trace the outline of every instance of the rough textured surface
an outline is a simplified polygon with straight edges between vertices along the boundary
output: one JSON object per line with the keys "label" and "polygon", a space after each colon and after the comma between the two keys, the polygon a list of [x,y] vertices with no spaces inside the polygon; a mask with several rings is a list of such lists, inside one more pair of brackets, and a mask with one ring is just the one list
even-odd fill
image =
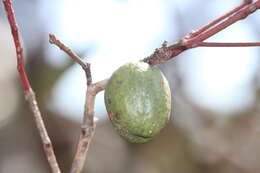
{"label": "rough textured surface", "polygon": [[105,90],[105,102],[107,111],[110,119],[115,128],[120,134],[124,138],[131,142],[140,143],[144,143],[150,141],[167,123],[169,121],[171,108],[171,92],[167,81],[164,76],[158,68],[149,66],[147,63],[139,62],[132,63],[127,63],[114,72]]}

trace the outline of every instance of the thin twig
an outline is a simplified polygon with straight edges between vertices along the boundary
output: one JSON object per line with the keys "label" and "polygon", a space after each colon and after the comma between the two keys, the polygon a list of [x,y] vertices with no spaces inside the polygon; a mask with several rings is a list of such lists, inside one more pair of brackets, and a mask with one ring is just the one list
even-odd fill
{"label": "thin twig", "polygon": [[[95,130],[94,113],[94,106],[96,94],[101,91],[105,89],[106,85],[107,85],[108,79],[101,81],[93,84],[88,82],[88,87],[87,87],[85,103],[84,113],[84,117],[83,122],[81,126],[81,132],[76,150],[76,151],[70,172],[71,173],[80,173],[84,166],[85,161],[87,152],[91,141]],[[51,44],[55,44],[57,46],[71,57],[71,59],[78,63],[80,65],[81,65],[86,74],[87,81],[92,81],[91,76],[90,64],[82,61],[81,58],[68,47],[59,40],[58,40],[54,34],[49,34],[49,41]]]}
{"label": "thin twig", "polygon": [[44,150],[45,153],[49,164],[53,173],[60,173],[60,170],[54,153],[52,144],[43,121],[35,96],[34,92],[32,89],[25,70],[24,60],[23,45],[22,47],[19,31],[18,25],[17,25],[14,13],[12,6],[12,1],[10,0],[3,0],[3,2],[6,12],[8,20],[10,25],[13,38],[16,50],[17,58],[17,67],[19,74],[23,87],[23,89],[26,101],[27,101],[34,116],[36,125],[42,141]]}
{"label": "thin twig", "polygon": [[196,44],[198,45],[196,46],[201,47],[247,47],[260,46],[260,42],[249,42],[233,43],[227,43],[211,42],[200,42]]}
{"label": "thin twig", "polygon": [[[211,25],[215,23],[210,22],[209,24],[205,25],[208,30],[207,30],[203,32],[199,31],[199,34],[195,36],[191,36],[195,33],[193,32],[192,32],[188,34],[182,39],[178,42],[170,46],[168,46],[164,43],[162,47],[155,50],[153,54],[142,60],[143,61],[151,65],[154,65],[162,63],[169,60],[170,59],[175,57],[184,51],[192,48],[203,46],[203,41],[230,26],[236,22],[245,18],[260,8],[260,0],[256,0],[253,4],[252,1],[248,1],[244,2],[241,6],[237,7],[238,10],[230,10],[234,12],[230,13],[230,12],[223,15],[225,17],[219,17],[219,19],[226,19],[221,23],[218,22],[222,22],[218,20],[217,19],[218,23],[220,23],[214,26]],[[232,16],[227,16],[227,14],[231,15]],[[208,27],[209,26],[212,28],[208,29]],[[255,45],[258,46],[258,43]],[[218,47],[220,46],[215,46]]]}
{"label": "thin twig", "polygon": [[63,44],[60,40],[56,39],[55,35],[51,33],[49,35],[49,41],[51,44],[55,44],[56,45],[62,50],[68,54],[72,59],[73,60],[78,63],[82,67],[85,72],[87,80],[87,85],[90,85],[92,82],[92,80],[90,68],[90,64],[81,60],[81,58],[67,46]]}
{"label": "thin twig", "polygon": [[188,35],[187,34],[187,38],[192,38],[202,33],[212,27],[218,23],[222,21],[228,17],[232,15],[237,12],[243,8],[247,5],[253,2],[251,1],[253,0],[244,0],[244,2],[243,3],[232,10],[221,16],[215,19],[209,23],[196,30],[192,32]]}
{"label": "thin twig", "polygon": [[17,25],[14,13],[12,6],[12,1],[10,0],[3,0],[4,5],[6,12],[7,17],[9,22],[10,28],[11,26],[11,31],[13,38],[16,50],[17,58],[17,69],[19,73],[23,87],[24,91],[29,90],[29,88],[31,88],[27,75],[25,71],[24,58],[23,48],[21,42],[18,25]]}

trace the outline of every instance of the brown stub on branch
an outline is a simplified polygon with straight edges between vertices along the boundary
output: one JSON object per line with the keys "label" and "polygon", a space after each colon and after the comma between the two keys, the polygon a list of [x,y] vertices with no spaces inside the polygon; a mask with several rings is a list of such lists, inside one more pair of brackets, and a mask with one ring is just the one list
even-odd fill
{"label": "brown stub on branch", "polygon": [[156,48],[153,54],[149,56],[148,57],[143,59],[142,61],[147,63],[151,65],[157,64],[156,62],[161,59],[167,59],[171,56],[171,52],[169,48],[168,46],[167,48],[167,41],[164,41],[161,48]]}
{"label": "brown stub on branch", "polygon": [[179,54],[183,51],[187,49],[181,39],[181,41],[177,43],[170,46],[167,46],[167,41],[164,41],[161,48],[159,48],[155,49],[154,53],[151,55],[143,59],[142,61],[148,63],[149,65],[153,65],[160,64],[172,58],[173,57],[177,56]]}

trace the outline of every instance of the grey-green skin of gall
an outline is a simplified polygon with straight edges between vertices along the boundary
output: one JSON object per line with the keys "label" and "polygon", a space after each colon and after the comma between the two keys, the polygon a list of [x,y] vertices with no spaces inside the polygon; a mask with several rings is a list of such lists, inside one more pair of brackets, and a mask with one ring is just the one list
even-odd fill
{"label": "grey-green skin of gall", "polygon": [[142,62],[132,62],[124,65],[115,71],[111,77],[105,90],[105,103],[108,114],[111,121],[116,130],[118,131],[121,136],[130,142],[137,143],[144,143],[149,141],[164,128],[169,121],[171,112],[171,91],[168,82],[159,68],[154,66],[152,67],[146,63]]}

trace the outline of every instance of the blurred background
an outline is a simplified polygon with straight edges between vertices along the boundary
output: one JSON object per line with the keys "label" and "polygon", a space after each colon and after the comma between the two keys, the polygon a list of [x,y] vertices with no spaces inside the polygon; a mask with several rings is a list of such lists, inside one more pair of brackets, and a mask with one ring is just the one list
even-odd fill
{"label": "blurred background", "polygon": [[[174,0],[76,0],[21,0],[13,2],[14,8],[23,39],[26,55],[26,68],[37,98],[61,168],[65,173],[69,170],[79,135],[85,97],[86,83],[84,73],[80,66],[74,63],[61,51],[56,47],[48,43],[48,32],[54,32],[56,36],[80,55],[85,60],[91,63],[94,82],[107,78],[123,63],[142,59],[149,55],[166,40],[172,44],[188,33],[240,4],[243,0]],[[203,172],[212,173],[255,173],[260,171],[260,68],[260,47],[252,48],[198,48],[187,51],[175,58],[159,66],[170,83],[173,98],[172,109],[172,120],[166,128],[151,142],[146,144],[131,144],[123,140],[114,130],[107,116],[103,99],[103,92],[99,93],[96,100],[95,111],[99,120],[97,124],[96,132],[90,147],[84,172],[93,173],[142,173],[146,172],[155,173],[199,173]],[[16,70],[16,57],[11,35],[2,4],[0,4],[0,50],[1,54],[0,75],[0,172],[43,173],[50,172],[32,116],[25,102]],[[208,41],[233,42],[260,41],[260,13],[256,12],[245,20],[238,22],[210,39]]]}

